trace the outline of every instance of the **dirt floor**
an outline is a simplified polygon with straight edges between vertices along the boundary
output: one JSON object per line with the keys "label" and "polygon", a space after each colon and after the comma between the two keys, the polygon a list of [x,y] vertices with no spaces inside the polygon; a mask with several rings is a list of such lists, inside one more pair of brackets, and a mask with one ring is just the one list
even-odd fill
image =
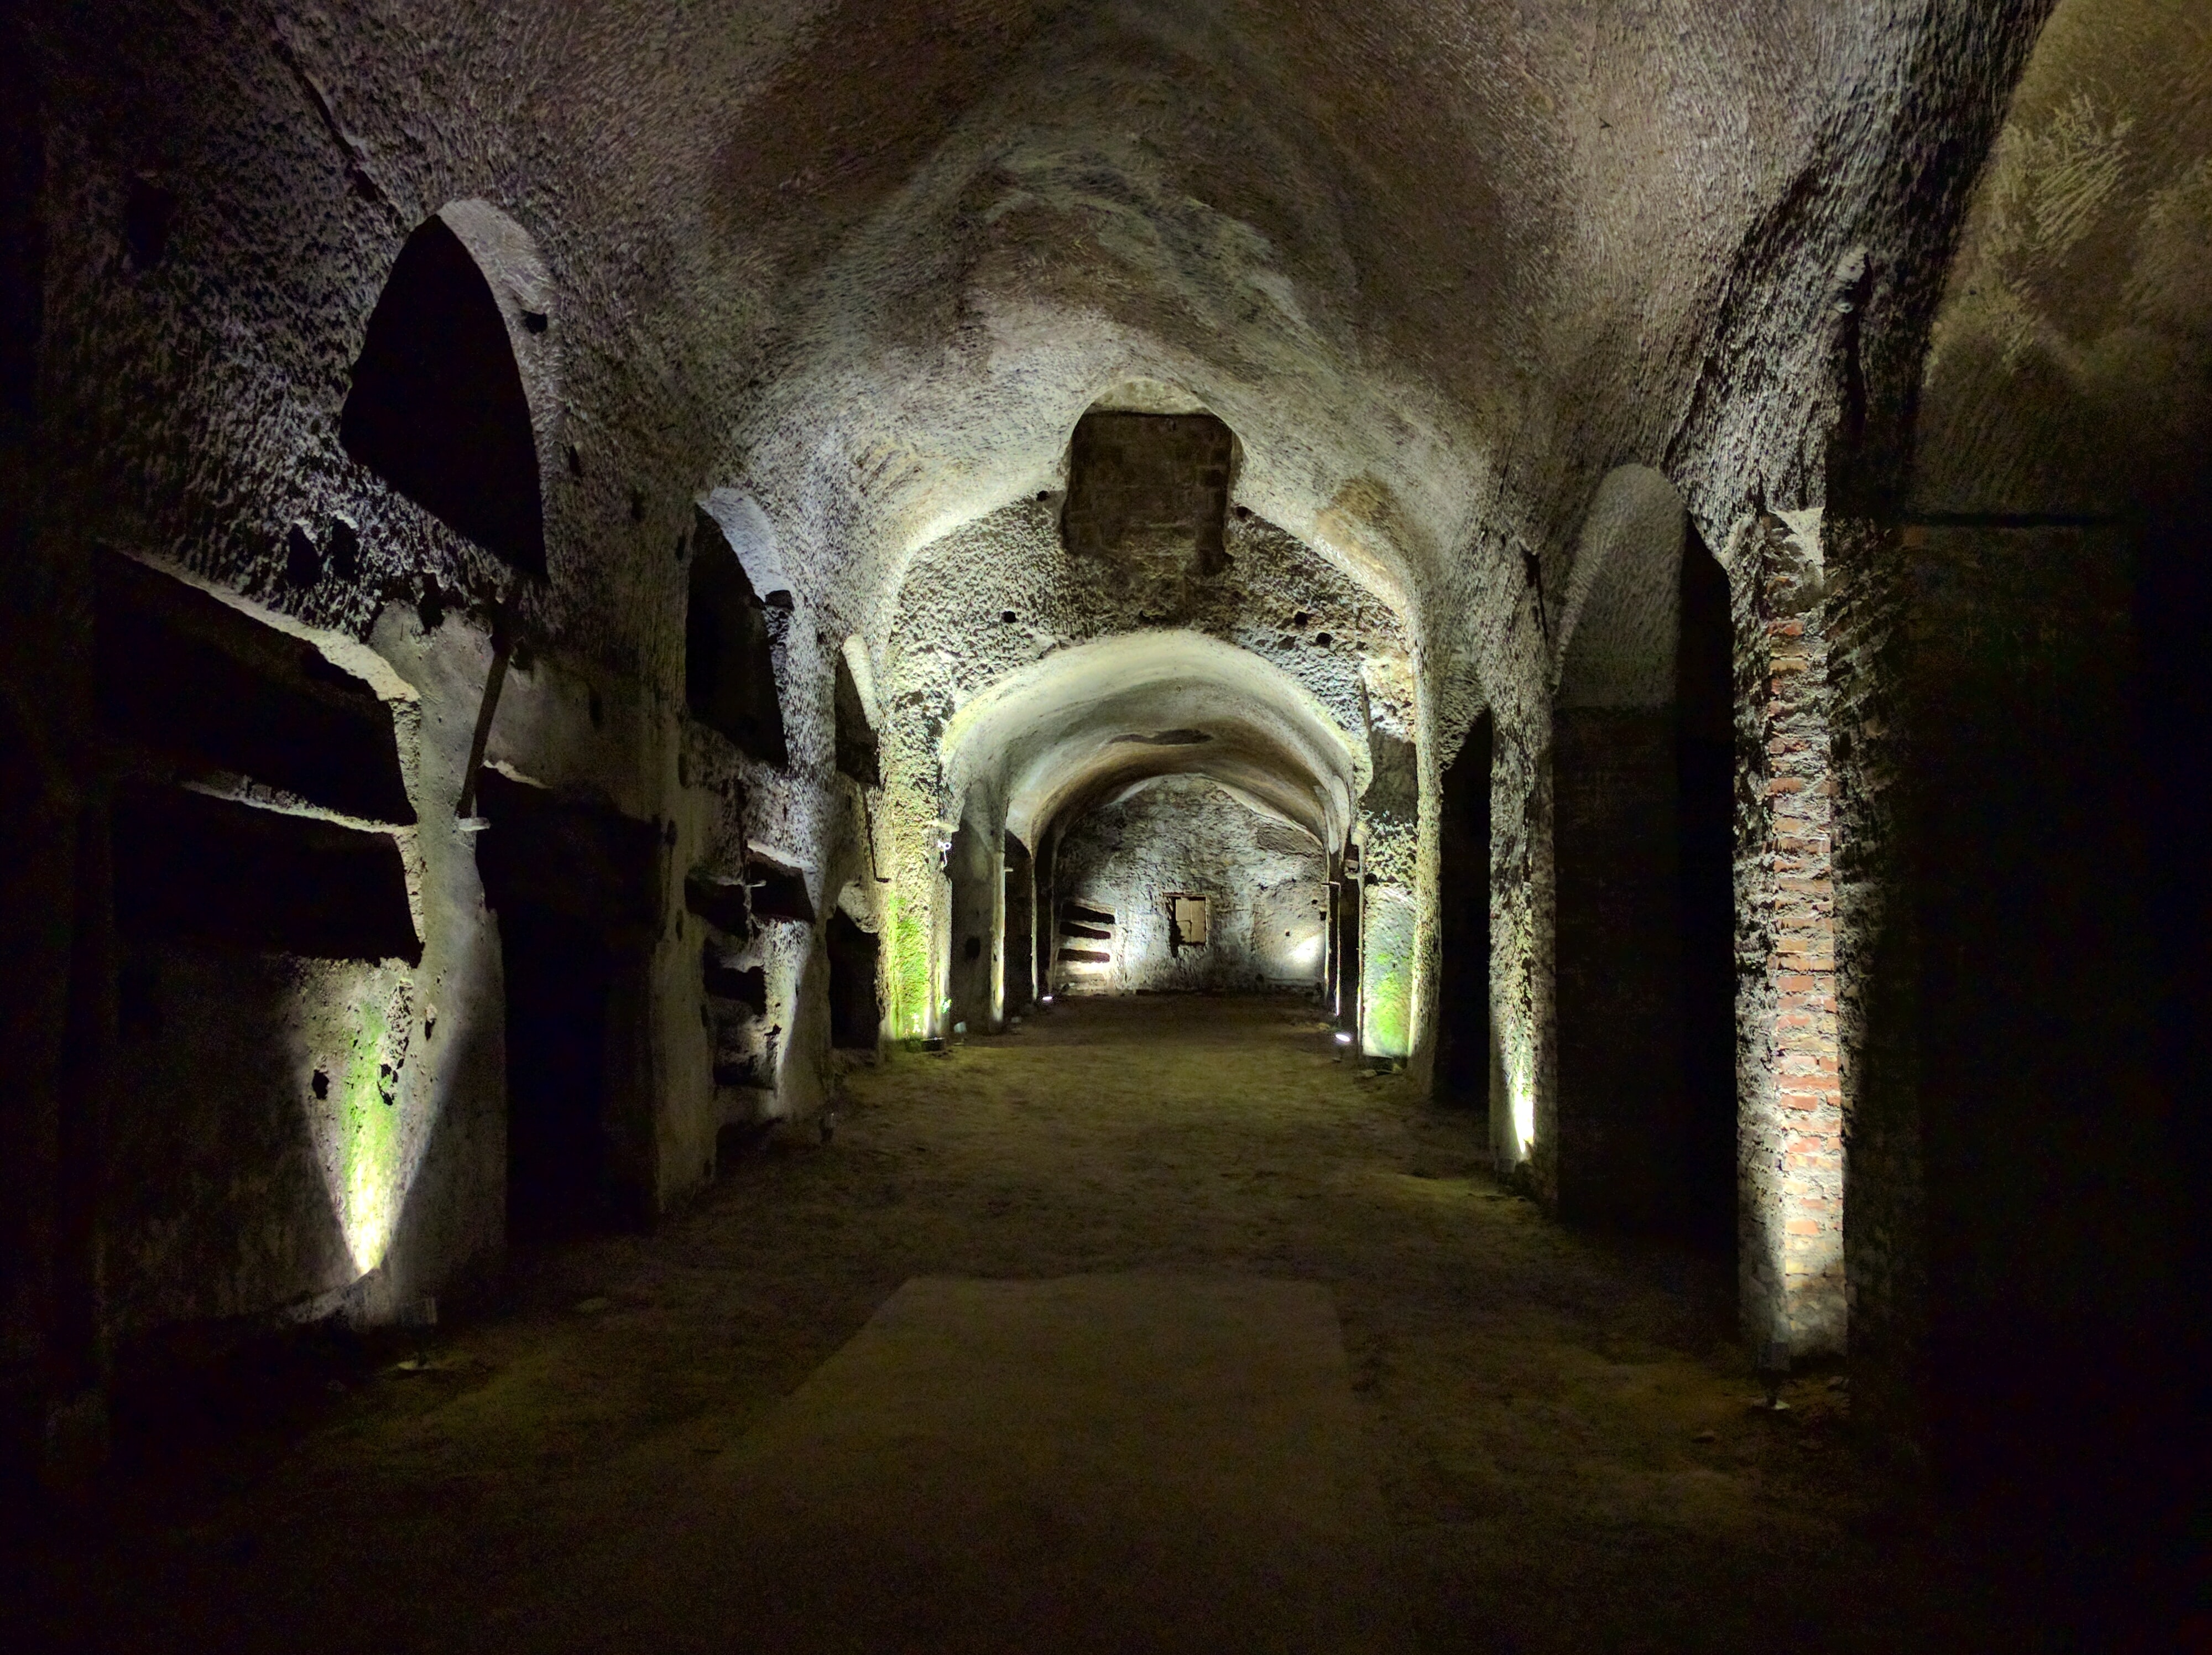
{"label": "dirt floor", "polygon": [[404,1350],[332,1351],[302,1403],[297,1371],[244,1431],[216,1429],[182,1396],[163,1430],[137,1441],[94,1509],[46,1523],[19,1556],[16,1648],[408,1650],[526,1648],[517,1606],[575,1591],[615,1536],[702,1494],[707,1468],[916,1276],[1035,1279],[1124,1270],[1248,1274],[1322,1284],[1333,1294],[1395,1546],[1395,1590],[1423,1651],[1956,1650],[2002,1646],[1988,1605],[1952,1585],[1936,1530],[1876,1490],[1846,1445],[1848,1392],[1838,1373],[1793,1380],[1788,1413],[1754,1411],[1747,1361],[1732,1342],[1732,1267],[1719,1256],[1565,1231],[1489,1176],[1483,1123],[1341,1062],[1305,1002],[1151,997],[1068,1003],[1013,1033],[854,1074],[830,1142],[770,1145],[733,1162],[710,1196],[652,1235],[581,1242],[522,1262],[501,1306]]}

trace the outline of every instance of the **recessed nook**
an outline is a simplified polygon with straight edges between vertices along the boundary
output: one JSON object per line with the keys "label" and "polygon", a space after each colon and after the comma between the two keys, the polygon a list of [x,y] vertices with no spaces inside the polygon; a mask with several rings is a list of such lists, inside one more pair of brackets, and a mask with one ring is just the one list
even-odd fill
{"label": "recessed nook", "polygon": [[401,248],[368,321],[337,429],[345,453],[410,499],[519,571],[543,577],[546,570],[539,447],[531,394],[517,347],[545,332],[545,315],[527,307],[530,296],[544,284],[529,237],[482,200],[451,204],[416,227]]}

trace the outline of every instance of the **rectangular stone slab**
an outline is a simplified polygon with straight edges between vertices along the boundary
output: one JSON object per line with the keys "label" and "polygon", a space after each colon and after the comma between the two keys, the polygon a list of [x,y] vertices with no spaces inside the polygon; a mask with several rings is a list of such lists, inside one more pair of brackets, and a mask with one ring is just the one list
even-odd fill
{"label": "rectangular stone slab", "polygon": [[858,1652],[1352,1651],[1397,1649],[1384,1529],[1330,1293],[1316,1283],[1133,1274],[1032,1281],[920,1279],[907,1282],[857,1335],[673,1504],[658,1533],[638,1536],[619,1581],[591,1591],[587,1646]]}

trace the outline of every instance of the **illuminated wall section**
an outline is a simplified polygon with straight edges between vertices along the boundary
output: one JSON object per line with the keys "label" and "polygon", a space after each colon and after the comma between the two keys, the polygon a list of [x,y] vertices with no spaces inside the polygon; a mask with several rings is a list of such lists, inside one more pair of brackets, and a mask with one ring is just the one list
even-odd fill
{"label": "illuminated wall section", "polygon": [[931,912],[925,895],[913,889],[918,879],[896,887],[885,897],[884,965],[890,1028],[894,1039],[919,1040],[928,1033],[933,989]]}
{"label": "illuminated wall section", "polygon": [[1366,1055],[1403,1060],[1413,1050],[1419,910],[1413,891],[1402,886],[1376,885],[1366,887],[1362,905],[1362,1050]]}
{"label": "illuminated wall section", "polygon": [[1549,1122],[1554,1063],[1553,1008],[1553,873],[1548,764],[1542,749],[1506,727],[1501,719],[1493,776],[1491,1000],[1498,1047],[1499,1094],[1492,1099],[1492,1153],[1502,1171],[1522,1169],[1540,1196],[1552,1195]]}
{"label": "illuminated wall section", "polygon": [[1844,1087],[1838,1031],[1828,653],[1820,606],[1821,545],[1817,513],[1748,518],[1731,538],[1729,559],[1737,642],[1738,798],[1736,880],[1737,958],[1758,966],[1738,973],[1739,1273],[1741,1314],[1747,1337],[1785,1342],[1796,1355],[1842,1351],[1848,1317],[1844,1266]]}
{"label": "illuminated wall section", "polygon": [[337,1117],[331,1124],[338,1166],[337,1203],[343,1232],[356,1268],[364,1273],[380,1267],[388,1250],[404,1190],[401,1165],[401,1130],[390,1023],[386,1008],[371,997],[357,1007],[358,1023],[347,1056]]}

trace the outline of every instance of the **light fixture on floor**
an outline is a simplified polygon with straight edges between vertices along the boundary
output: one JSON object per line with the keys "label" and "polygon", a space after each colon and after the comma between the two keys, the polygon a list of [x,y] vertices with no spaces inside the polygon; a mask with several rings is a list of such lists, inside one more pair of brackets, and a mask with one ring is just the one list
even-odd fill
{"label": "light fixture on floor", "polygon": [[1339,1031],[1334,1034],[1334,1043],[1340,1046],[1347,1046],[1352,1043],[1352,1036],[1349,1031]]}

